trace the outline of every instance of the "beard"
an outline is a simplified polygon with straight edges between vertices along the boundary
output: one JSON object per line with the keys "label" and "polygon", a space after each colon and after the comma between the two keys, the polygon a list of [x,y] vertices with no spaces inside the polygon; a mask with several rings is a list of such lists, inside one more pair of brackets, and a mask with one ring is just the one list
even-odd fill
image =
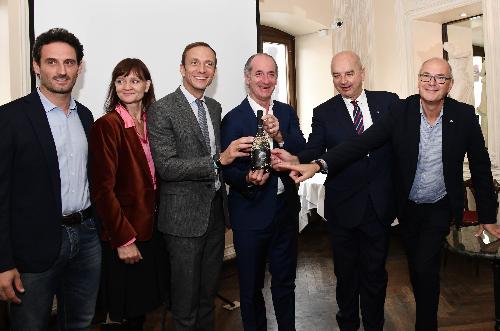
{"label": "beard", "polygon": [[[59,94],[66,94],[71,93],[74,86],[75,85],[77,76],[72,79],[67,75],[63,75],[65,76],[57,76],[46,80],[41,77],[40,78],[40,84],[47,90],[52,93]],[[69,84],[61,86],[53,83],[53,81],[57,79],[61,79],[62,78],[67,79]]]}

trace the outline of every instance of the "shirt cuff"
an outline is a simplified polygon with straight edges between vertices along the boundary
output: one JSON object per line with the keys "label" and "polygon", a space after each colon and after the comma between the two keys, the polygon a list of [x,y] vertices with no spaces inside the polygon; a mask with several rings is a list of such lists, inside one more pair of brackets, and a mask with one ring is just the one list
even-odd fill
{"label": "shirt cuff", "polygon": [[136,237],[132,238],[131,240],[124,244],[118,247],[125,247],[130,245],[136,241]]}
{"label": "shirt cuff", "polygon": [[325,160],[323,159],[318,159],[314,160],[310,163],[315,163],[319,165],[320,166],[320,170],[319,172],[323,174],[327,174],[328,172],[328,166]]}

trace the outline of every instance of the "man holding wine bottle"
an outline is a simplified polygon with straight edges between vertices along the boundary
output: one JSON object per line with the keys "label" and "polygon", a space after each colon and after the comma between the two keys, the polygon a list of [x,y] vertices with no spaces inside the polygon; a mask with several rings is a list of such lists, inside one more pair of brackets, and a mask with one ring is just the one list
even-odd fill
{"label": "man holding wine bottle", "polygon": [[244,75],[249,95],[224,117],[221,128],[221,144],[223,148],[229,145],[231,141],[246,136],[255,136],[251,156],[238,159],[223,168],[224,179],[230,185],[229,198],[229,214],[233,232],[239,272],[241,311],[244,330],[267,330],[265,302],[262,293],[264,281],[266,262],[269,259],[269,270],[272,275],[271,286],[274,308],[279,330],[295,330],[295,280],[297,257],[298,212],[300,207],[296,187],[286,173],[280,173],[272,170],[269,157],[271,148],[283,148],[294,154],[300,152],[305,145],[305,140],[301,131],[295,111],[289,105],[273,100],[272,95],[277,82],[278,69],[275,61],[270,55],[260,53],[250,56],[244,67]]}

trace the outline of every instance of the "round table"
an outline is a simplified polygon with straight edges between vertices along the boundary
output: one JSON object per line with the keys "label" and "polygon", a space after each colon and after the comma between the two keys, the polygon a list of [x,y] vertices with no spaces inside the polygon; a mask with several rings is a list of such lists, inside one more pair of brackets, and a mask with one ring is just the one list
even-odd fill
{"label": "round table", "polygon": [[491,261],[493,268],[494,290],[495,314],[495,330],[500,330],[500,240],[489,234],[485,231],[481,236],[476,237],[475,234],[479,231],[479,226],[473,226],[457,228],[454,225],[446,239],[447,247],[450,251],[458,253],[463,255],[487,260]]}

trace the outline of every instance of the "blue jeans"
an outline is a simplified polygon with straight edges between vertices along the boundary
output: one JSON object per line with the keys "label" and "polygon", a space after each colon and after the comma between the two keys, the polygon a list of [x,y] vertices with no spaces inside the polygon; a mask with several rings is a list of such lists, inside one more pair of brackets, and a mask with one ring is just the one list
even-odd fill
{"label": "blue jeans", "polygon": [[39,273],[21,273],[21,277],[25,290],[25,294],[18,294],[23,303],[10,305],[10,314],[13,331],[36,331],[47,330],[54,296],[54,294],[57,298],[59,330],[90,330],[91,323],[94,313],[99,285],[101,262],[101,248],[94,221],[90,218],[85,220],[81,224],[73,226],[61,226],[61,234],[62,238],[59,256],[52,267],[46,271]]}

